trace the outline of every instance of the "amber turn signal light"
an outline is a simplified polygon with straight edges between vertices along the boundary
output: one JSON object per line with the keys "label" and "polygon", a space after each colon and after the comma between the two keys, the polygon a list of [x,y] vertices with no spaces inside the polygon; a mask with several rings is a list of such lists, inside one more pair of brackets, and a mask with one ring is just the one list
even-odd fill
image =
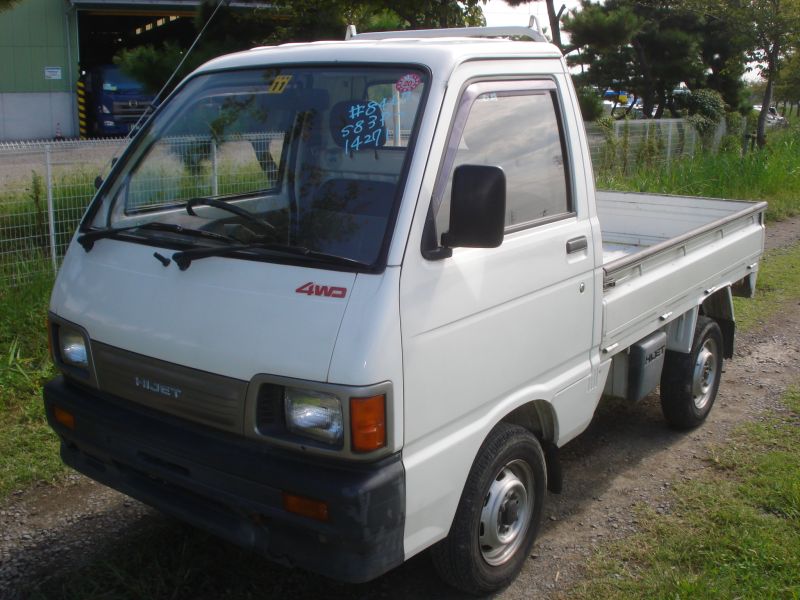
{"label": "amber turn signal light", "polygon": [[327,503],[320,501],[291,494],[282,491],[283,508],[287,511],[302,516],[320,521],[327,521],[329,517]]}
{"label": "amber turn signal light", "polygon": [[72,431],[75,427],[75,417],[70,413],[56,406],[53,409],[54,413],[54,417],[56,421]]}
{"label": "amber turn signal light", "polygon": [[385,399],[384,395],[362,398],[350,398],[351,444],[353,452],[369,452],[384,447],[386,443],[386,430]]}

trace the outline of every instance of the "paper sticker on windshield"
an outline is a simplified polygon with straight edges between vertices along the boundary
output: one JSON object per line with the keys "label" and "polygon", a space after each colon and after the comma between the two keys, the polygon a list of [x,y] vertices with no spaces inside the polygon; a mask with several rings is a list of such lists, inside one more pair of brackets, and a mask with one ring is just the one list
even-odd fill
{"label": "paper sticker on windshield", "polygon": [[290,82],[292,78],[292,75],[280,75],[275,77],[273,81],[269,87],[266,93],[275,94],[280,94],[284,92],[287,86]]}
{"label": "paper sticker on windshield", "polygon": [[422,82],[422,80],[420,76],[414,73],[409,73],[402,76],[395,84],[396,89],[400,92],[410,92],[417,88]]}
{"label": "paper sticker on windshield", "polygon": [[387,136],[384,117],[379,102],[371,101],[364,102],[344,102],[334,107],[332,118],[332,125],[339,128],[337,142],[344,147],[345,153],[349,154],[355,151],[359,151],[368,147],[379,148],[385,145]]}

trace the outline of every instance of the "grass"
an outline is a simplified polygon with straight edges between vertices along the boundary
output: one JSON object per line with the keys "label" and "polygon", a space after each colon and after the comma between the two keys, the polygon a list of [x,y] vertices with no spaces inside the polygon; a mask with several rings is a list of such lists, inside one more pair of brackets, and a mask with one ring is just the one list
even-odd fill
{"label": "grass", "polygon": [[50,481],[63,470],[59,456],[56,436],[46,424],[41,397],[42,383],[54,374],[47,350],[46,329],[46,308],[53,276],[41,275],[32,278],[26,286],[0,288],[0,500],[13,491],[37,481]]}
{"label": "grass", "polygon": [[707,598],[800,598],[800,390],[789,390],[784,399],[787,410],[770,416],[763,421],[742,426],[724,447],[717,448],[712,456],[713,472],[704,478],[675,486],[673,493],[673,512],[663,517],[643,508],[640,517],[641,533],[604,550],[591,561],[585,583],[570,592],[570,598],[702,599]]}
{"label": "grass", "polygon": [[[26,599],[39,600],[58,598],[64,600],[137,600],[149,598],[236,600],[283,597],[282,588],[295,597],[343,597],[330,591],[342,585],[319,577],[309,576],[298,577],[291,571],[269,563],[261,556],[234,546],[206,534],[175,523],[169,523],[159,520],[142,524],[119,540],[113,541],[104,550],[102,558],[42,584],[28,581]],[[304,588],[307,593],[297,591]]]}
{"label": "grass", "polygon": [[736,321],[738,331],[745,331],[770,318],[786,307],[790,302],[797,301],[800,294],[800,245],[770,251],[760,263],[758,275],[756,294],[753,299],[741,298],[734,299]]}
{"label": "grass", "polygon": [[[607,550],[592,563],[590,582],[575,592],[576,597],[686,598],[719,597],[800,598],[797,575],[800,571],[800,463],[800,394],[795,390],[785,399],[792,412],[742,429],[729,445],[716,451],[713,475],[707,479],[678,487],[675,513],[664,518],[643,510],[644,532],[634,540]],[[274,594],[290,576],[288,571],[266,565],[259,557],[183,527],[144,527],[113,542],[100,559],[48,583],[33,594],[45,597],[100,598],[193,597],[202,589],[205,597],[226,598],[261,597],[265,588]],[[26,286],[0,288],[0,503],[9,493],[38,481],[53,481],[63,472],[56,438],[47,425],[42,411],[41,384],[54,374],[46,350],[45,314],[52,277],[25,273]],[[678,162],[672,170],[641,171],[627,180],[604,174],[599,185],[631,190],[769,200],[771,218],[781,218],[800,211],[800,131],[774,132],[769,150],[741,158],[733,152]],[[800,297],[800,246],[772,251],[761,264],[756,299],[736,299],[738,328],[750,330]],[[347,595],[350,589],[313,577],[301,581],[309,595]],[[56,204],[92,194],[91,184],[65,181]],[[46,248],[40,211],[30,211],[30,226]],[[34,183],[22,201],[41,205],[41,192]],[[0,194],[0,233],[9,214],[2,211],[4,197]],[[297,577],[288,589],[298,591]],[[233,181],[223,181],[226,192]]]}
{"label": "grass", "polygon": [[769,205],[767,216],[768,220],[779,220],[800,213],[800,128],[770,131],[768,147],[762,151],[752,151],[742,157],[737,146],[716,154],[704,154],[675,161],[670,165],[646,166],[627,176],[613,170],[601,170],[598,174],[598,187],[604,189],[697,196],[719,197],[744,200],[766,200]]}
{"label": "grass", "polygon": [[[0,193],[0,283],[15,285],[27,282],[34,267],[39,267],[51,259],[51,246],[47,192],[43,176],[32,171],[29,181],[13,190]],[[72,171],[68,173],[55,174],[53,182],[52,199],[54,210],[54,242],[57,254],[63,253],[76,228],[79,221],[95,190],[93,183],[94,175],[88,171]]]}

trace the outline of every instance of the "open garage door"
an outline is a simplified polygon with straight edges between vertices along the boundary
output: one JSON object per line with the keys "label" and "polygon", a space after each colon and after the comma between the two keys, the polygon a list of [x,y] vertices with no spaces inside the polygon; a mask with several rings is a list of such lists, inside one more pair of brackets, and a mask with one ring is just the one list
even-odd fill
{"label": "open garage door", "polygon": [[111,137],[127,135],[154,98],[153,90],[148,90],[140,83],[123,74],[113,63],[114,56],[123,50],[149,44],[157,47],[168,41],[188,49],[196,33],[192,21],[199,2],[79,2],[72,2],[77,10],[79,61],[81,76],[77,91],[79,119],[81,137]]}

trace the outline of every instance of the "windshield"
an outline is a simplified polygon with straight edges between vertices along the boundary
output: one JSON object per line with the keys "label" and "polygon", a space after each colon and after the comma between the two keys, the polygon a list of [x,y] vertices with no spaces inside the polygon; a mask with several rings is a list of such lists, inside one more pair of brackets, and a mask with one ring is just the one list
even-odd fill
{"label": "windshield", "polygon": [[[222,235],[240,245],[255,240],[305,249],[308,254],[327,254],[374,266],[379,261],[400,194],[407,149],[427,84],[427,74],[417,68],[362,67],[300,67],[218,72],[195,77],[182,87],[137,139],[114,178],[95,201],[82,229],[110,229],[135,228],[137,242],[180,247],[179,236],[163,227],[135,227],[157,222],[218,234],[216,241],[212,237],[186,236],[185,244],[194,248],[223,244]],[[224,256],[237,257],[236,252],[226,252]]]}
{"label": "windshield", "polygon": [[102,87],[103,91],[112,92],[142,92],[143,88],[142,84],[125,74],[119,69],[106,67],[101,70]]}

